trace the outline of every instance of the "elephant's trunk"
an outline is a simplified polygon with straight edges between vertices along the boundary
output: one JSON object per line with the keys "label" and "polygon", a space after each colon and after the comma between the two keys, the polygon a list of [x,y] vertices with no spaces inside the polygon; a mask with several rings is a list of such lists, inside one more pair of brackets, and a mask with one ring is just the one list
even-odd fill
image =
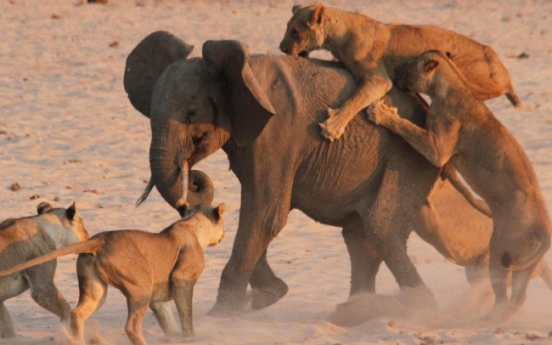
{"label": "elephant's trunk", "polygon": [[184,204],[185,200],[183,190],[187,190],[187,183],[188,169],[187,158],[182,149],[182,144],[180,140],[180,127],[178,123],[172,121],[168,121],[160,125],[152,126],[152,140],[150,148],[150,165],[152,176],[152,180],[161,195],[170,205],[176,209]]}
{"label": "elephant's trunk", "polygon": [[[185,130],[177,121],[169,121],[158,126],[152,126],[152,141],[150,149],[150,165],[152,176],[151,181],[157,188],[162,197],[173,207],[177,209],[184,205],[186,201],[190,204],[211,204],[214,196],[214,187],[212,182],[207,175],[199,171],[189,171],[189,167],[188,160],[191,154],[191,141],[183,138]],[[145,200],[147,196],[147,186],[146,191],[141,198]]]}
{"label": "elephant's trunk", "polygon": [[214,185],[212,181],[209,176],[202,172],[198,170],[190,170],[188,178],[188,191],[187,202],[192,205],[211,205],[214,198]]}

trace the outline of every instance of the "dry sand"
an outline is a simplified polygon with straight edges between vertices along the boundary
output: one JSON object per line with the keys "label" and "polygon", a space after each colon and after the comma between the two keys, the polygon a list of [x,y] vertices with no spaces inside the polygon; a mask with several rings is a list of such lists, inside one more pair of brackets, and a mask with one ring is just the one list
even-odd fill
{"label": "dry sand", "polygon": [[[1,0],[0,5],[0,219],[34,214],[37,204],[44,199],[65,207],[76,199],[90,234],[112,229],[135,228],[158,231],[176,219],[177,215],[155,191],[138,210],[133,203],[141,193],[149,176],[148,152],[150,139],[149,121],[132,108],[123,89],[123,70],[126,56],[143,37],[156,30],[168,30],[197,47],[192,56],[200,56],[202,42],[209,39],[235,39],[248,43],[251,52],[280,54],[277,48],[295,1],[192,1],[112,0],[106,5],[87,5],[78,0]],[[336,305],[347,300],[349,287],[349,259],[338,229],[318,224],[296,211],[292,212],[287,225],[270,247],[269,260],[276,271],[290,286],[290,293],[277,304],[263,311],[251,312],[239,318],[217,319],[204,316],[214,302],[221,272],[229,256],[237,225],[240,189],[237,179],[228,169],[227,157],[220,151],[196,166],[211,176],[216,186],[215,202],[225,202],[230,208],[227,224],[227,235],[221,246],[206,251],[207,266],[196,287],[194,299],[194,321],[198,344],[499,344],[552,344],[552,293],[540,279],[531,282],[526,303],[513,319],[500,325],[485,327],[477,324],[449,326],[446,320],[455,319],[467,311],[477,311],[485,305],[474,300],[468,291],[462,268],[446,261],[431,247],[412,234],[408,252],[443,309],[443,319],[425,315],[383,316],[353,328],[341,328],[326,321]],[[346,10],[356,10],[385,22],[428,23],[455,30],[493,47],[509,70],[519,97],[533,109],[514,110],[504,96],[487,103],[520,142],[533,163],[550,211],[552,205],[552,2],[548,0],[471,1],[406,1],[396,0],[378,1],[345,0],[325,2]],[[0,344],[54,344],[60,327],[57,317],[41,309],[25,294],[6,302],[20,336],[16,339],[0,340]],[[89,334],[96,333],[113,344],[128,344],[123,328],[126,317],[126,303],[119,291],[111,288],[105,305],[86,323]],[[59,260],[56,282],[72,306],[76,304],[78,296],[74,266],[75,256]],[[168,342],[150,312],[144,322],[144,334],[150,344]],[[378,293],[393,295],[399,290],[387,268],[382,267],[377,284]],[[8,188],[17,181],[23,189],[14,192]],[[552,263],[550,252],[545,258]]]}

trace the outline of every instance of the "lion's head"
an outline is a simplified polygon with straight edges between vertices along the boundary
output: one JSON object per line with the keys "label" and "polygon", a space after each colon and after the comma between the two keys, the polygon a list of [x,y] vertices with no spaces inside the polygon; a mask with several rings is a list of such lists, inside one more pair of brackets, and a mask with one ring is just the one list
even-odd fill
{"label": "lion's head", "polygon": [[293,17],[288,21],[286,32],[280,44],[280,50],[286,54],[296,56],[308,56],[308,53],[316,49],[320,49],[324,41],[323,26],[325,9],[323,5],[313,5],[305,7],[297,5],[292,7]]}

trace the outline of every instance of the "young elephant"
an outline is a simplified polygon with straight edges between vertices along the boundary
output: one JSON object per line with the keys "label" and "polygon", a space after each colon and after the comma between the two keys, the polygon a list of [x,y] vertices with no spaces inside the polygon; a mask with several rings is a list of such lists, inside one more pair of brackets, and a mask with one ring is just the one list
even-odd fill
{"label": "young elephant", "polygon": [[437,27],[424,25],[395,25],[382,23],[358,13],[347,12],[321,5],[313,5],[307,7],[293,6],[293,17],[288,22],[286,32],[280,46],[282,52],[292,55],[307,55],[311,50],[322,49],[329,50],[333,56],[343,63],[359,82],[359,86],[355,93],[338,109],[328,109],[329,118],[321,124],[323,136],[331,141],[340,138],[350,120],[360,111],[376,100],[380,99],[391,89],[396,67],[429,49],[437,49],[448,52],[453,60],[466,77],[468,85],[473,89],[479,99],[485,100],[505,94],[515,107],[522,105],[513,89],[509,74],[493,50],[463,35]]}
{"label": "young elephant", "polygon": [[193,288],[204,268],[204,250],[207,245],[214,246],[218,245],[224,236],[223,224],[226,207],[223,203],[216,207],[195,205],[181,211],[183,218],[157,234],[136,230],[107,231],[97,234],[85,242],[68,246],[1,272],[1,276],[43,263],[68,254],[80,254],[77,261],[77,272],[80,293],[78,305],[71,313],[70,326],[72,335],[77,342],[83,343],[83,328],[85,320],[101,307],[105,300],[108,284],[122,291],[127,300],[128,308],[128,317],[125,330],[133,345],[146,345],[141,330],[142,320],[150,306],[164,333],[169,334],[177,333],[174,318],[167,302],[174,299],[179,315],[184,336],[193,336],[192,311]]}
{"label": "young elephant", "polygon": [[[495,305],[488,319],[495,320],[508,318],[520,308],[525,299],[527,284],[537,265],[550,246],[551,224],[537,178],[528,158],[519,144],[511,134],[494,116],[482,101],[478,99],[459,69],[443,52],[433,50],[424,53],[405,66],[398,84],[413,92],[426,93],[432,100],[427,115],[426,130],[398,116],[396,109],[388,107],[379,102],[369,108],[368,116],[371,121],[387,128],[400,136],[438,168],[450,161],[470,185],[489,205],[493,218],[493,232],[489,243],[491,280],[495,296]],[[509,302],[507,296],[508,272],[512,270],[512,294]]]}
{"label": "young elephant", "polygon": [[[0,269],[6,269],[60,248],[68,245],[87,240],[89,237],[81,219],[77,214],[77,208],[74,202],[69,208],[53,208],[48,202],[43,202],[38,205],[37,210],[38,215],[34,216],[15,219],[8,219],[0,223]],[[10,338],[16,335],[12,320],[4,304],[5,300],[19,295],[30,288],[32,298],[42,307],[60,317],[62,321],[69,319],[71,308],[55,285],[54,278],[56,267],[56,261],[54,260],[0,278],[0,334],[2,338]]]}

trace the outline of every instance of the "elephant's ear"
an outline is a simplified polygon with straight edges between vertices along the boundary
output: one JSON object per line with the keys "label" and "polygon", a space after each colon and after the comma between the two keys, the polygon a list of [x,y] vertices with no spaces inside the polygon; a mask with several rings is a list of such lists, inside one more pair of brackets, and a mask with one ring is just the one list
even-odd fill
{"label": "elephant's ear", "polygon": [[126,61],[124,77],[124,87],[131,103],[136,109],[149,118],[150,116],[152,95],[155,84],[157,80],[164,70],[172,63],[179,60],[184,59],[192,52],[193,47],[168,32],[162,31],[158,31],[149,35],[140,42],[129,55]]}
{"label": "elephant's ear", "polygon": [[238,146],[242,147],[247,145],[258,137],[271,117],[275,115],[275,111],[269,100],[256,79],[249,64],[248,46],[237,41],[223,40],[221,41],[208,41],[204,43],[202,53],[204,58],[215,66],[224,77],[228,86],[230,109],[231,113],[230,118],[232,130],[232,136]]}

